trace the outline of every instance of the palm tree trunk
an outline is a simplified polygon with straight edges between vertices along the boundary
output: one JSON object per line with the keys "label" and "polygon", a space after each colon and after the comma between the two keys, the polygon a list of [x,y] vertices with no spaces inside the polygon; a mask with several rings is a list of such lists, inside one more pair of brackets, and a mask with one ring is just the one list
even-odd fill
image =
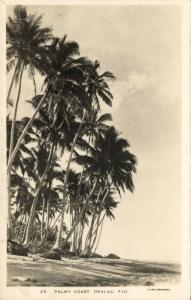
{"label": "palm tree trunk", "polygon": [[[106,214],[107,213],[105,213],[101,220],[99,222],[99,227],[100,225]],[[97,225],[95,229],[94,227],[93,235],[94,235],[97,229]]]}
{"label": "palm tree trunk", "polygon": [[[34,112],[33,116],[30,119],[24,129],[16,144],[15,148],[10,151],[9,152],[9,158],[7,168],[7,178],[8,202],[8,230],[7,228],[8,239],[10,239],[14,238],[15,235],[14,230],[12,224],[11,205],[10,193],[11,183],[11,171],[13,162],[20,146],[22,141],[26,134],[27,134],[28,130],[32,124],[33,121],[41,106],[49,91],[47,89],[47,91],[45,94],[42,98]],[[10,150],[11,150],[12,146],[11,145]]]}
{"label": "palm tree trunk", "polygon": [[87,251],[87,254],[90,247],[92,238],[92,232],[96,216],[96,207],[95,210],[93,214],[89,230],[86,237],[85,245],[84,250],[86,254]]}
{"label": "palm tree trunk", "polygon": [[[71,235],[71,243],[72,243],[71,247],[71,251],[74,252],[75,237],[75,230],[72,237]],[[74,212],[71,212],[71,218],[70,227],[72,227],[74,218]]]}
{"label": "palm tree trunk", "polygon": [[[81,190],[81,185],[83,178],[85,167],[84,165],[80,176],[80,181],[79,181],[77,193],[76,198],[76,214],[80,213],[77,211],[77,200],[79,199]],[[73,232],[75,242],[73,243],[76,243],[76,252],[77,250],[77,245],[76,232],[78,232],[78,225],[77,225],[74,231],[74,234]],[[88,143],[90,143],[90,138],[89,136]],[[87,148],[86,155],[88,155],[88,150]]]}
{"label": "palm tree trunk", "polygon": [[[80,224],[79,222],[75,228],[74,233],[74,250],[75,254],[77,254],[78,240],[79,238]],[[76,214],[74,214],[78,216],[79,212],[79,210],[77,208],[76,206]]]}
{"label": "palm tree trunk", "polygon": [[7,232],[7,236],[8,240],[11,239],[13,239],[15,237],[15,233],[12,222],[11,207],[11,198],[10,194],[11,182],[10,183],[11,179],[11,175],[7,176],[7,189],[8,205],[8,217]]}
{"label": "palm tree trunk", "polygon": [[[20,221],[20,224],[18,230],[17,236],[20,237],[23,223],[24,217],[24,213],[21,213],[20,219],[19,223]],[[21,240],[21,239],[20,238],[20,240]]]}
{"label": "palm tree trunk", "polygon": [[35,75],[32,71],[32,78],[34,89],[34,94],[36,97],[37,91],[36,84]]}
{"label": "palm tree trunk", "polygon": [[[15,126],[17,113],[18,105],[20,97],[21,89],[22,78],[24,69],[24,63],[20,74],[19,85],[18,93],[15,105],[14,113],[12,122],[11,131],[10,143],[9,150],[9,159],[12,153],[14,144]],[[10,169],[7,174],[7,182],[8,200],[8,239],[10,239],[14,238],[15,235],[12,223],[11,208],[11,199],[10,195],[11,183],[11,169]],[[12,80],[14,81],[14,77]],[[9,96],[8,94],[7,98]]]}
{"label": "palm tree trunk", "polygon": [[24,242],[26,234],[26,232],[29,220],[29,216],[26,221],[25,219],[25,221],[26,225],[24,230],[22,238],[22,242]]}
{"label": "palm tree trunk", "polygon": [[90,246],[88,250],[88,253],[86,254],[91,255],[92,250],[96,241],[99,230],[100,222],[101,212],[100,212],[97,219],[97,227],[94,233],[94,237],[93,241]]}
{"label": "palm tree trunk", "polygon": [[80,241],[81,234],[82,230],[82,226],[81,222],[79,222],[77,227],[78,233],[76,241],[76,243],[75,253],[77,256]]}
{"label": "palm tree trunk", "polygon": [[[78,232],[78,228],[77,225],[73,233],[73,251],[75,254],[77,250],[77,246]],[[76,217],[75,217],[78,213],[77,209],[73,216],[73,220],[71,228],[73,225],[74,221]]]}
{"label": "palm tree trunk", "polygon": [[[91,236],[90,239],[91,237],[90,241],[89,246],[86,253],[88,255],[90,255],[93,247],[95,243],[97,237],[99,226],[99,222],[102,210],[101,204],[102,206],[102,204],[105,200],[109,192],[109,189],[107,189],[105,194],[100,204],[100,209],[98,215],[97,224],[97,228]],[[92,243],[93,234],[94,236],[93,242]]]}
{"label": "palm tree trunk", "polygon": [[[83,177],[84,169],[83,167],[83,169],[80,176],[80,180],[78,186],[76,198],[75,204],[76,202],[75,209],[75,215],[74,213],[73,220],[75,217],[79,213],[78,209],[77,200],[79,199],[81,190],[81,185]],[[77,226],[74,231],[73,234],[73,251],[76,252],[77,252],[77,243],[76,232],[78,232],[78,226]],[[73,223],[72,224],[73,226]]]}
{"label": "palm tree trunk", "polygon": [[53,224],[51,224],[50,230],[53,229],[53,228],[60,217],[61,215],[61,211],[55,220]]}
{"label": "palm tree trunk", "polygon": [[45,208],[45,197],[43,197],[42,213],[41,228],[41,242],[43,240],[44,230],[44,222]]}
{"label": "palm tree trunk", "polygon": [[92,218],[91,223],[89,230],[87,234],[85,246],[85,250],[84,248],[85,252],[87,250],[88,252],[89,246],[90,248],[92,238],[92,234],[94,223],[96,217],[97,207],[99,199],[101,193],[102,187],[100,187],[100,190],[97,197],[95,205],[95,210],[94,210]]}
{"label": "palm tree trunk", "polygon": [[16,74],[16,70],[18,65],[18,62],[17,65],[15,67],[13,75],[11,81],[7,95],[6,103],[7,101],[7,104],[10,98],[10,96],[12,89],[13,85]]}
{"label": "palm tree trunk", "polygon": [[101,225],[100,231],[96,246],[93,252],[94,255],[98,247],[100,240],[103,227],[103,223],[106,213],[105,213],[100,223]]}
{"label": "palm tree trunk", "polygon": [[72,227],[64,241],[63,245],[64,247],[67,243],[70,237],[75,229],[75,228],[80,221],[80,220],[84,213],[87,208],[87,207],[92,196],[95,191],[96,188],[99,180],[99,177],[98,177],[88,197],[86,200],[85,204],[81,211],[74,222],[73,227]]}
{"label": "palm tree trunk", "polygon": [[79,236],[78,243],[77,254],[81,254],[82,247],[82,243],[84,230],[85,224],[84,220],[82,220],[81,230]]}
{"label": "palm tree trunk", "polygon": [[19,81],[19,85],[17,97],[15,105],[13,119],[11,129],[10,145],[9,150],[9,159],[11,155],[13,150],[14,144],[15,127],[17,114],[19,99],[20,99],[21,87],[22,79],[24,68],[24,64],[23,64],[20,75]]}
{"label": "palm tree trunk", "polygon": [[8,161],[7,172],[9,173],[12,167],[13,162],[20,146],[23,139],[27,133],[29,128],[31,127],[32,123],[36,116],[38,112],[41,107],[41,106],[44,101],[44,100],[47,96],[49,92],[49,90],[47,90],[47,91],[41,99],[33,114],[33,115],[28,122],[23,131],[17,142],[13,151],[12,152],[10,157]]}
{"label": "palm tree trunk", "polygon": [[26,233],[24,244],[27,245],[29,241],[30,237],[31,230],[33,226],[35,215],[37,202],[38,202],[39,195],[41,190],[43,186],[43,184],[49,170],[50,165],[52,158],[53,153],[55,145],[53,142],[52,145],[49,156],[47,162],[46,167],[42,176],[40,180],[40,182],[37,189],[36,194],[34,198],[30,213],[29,220]]}
{"label": "palm tree trunk", "polygon": [[46,225],[46,229],[45,238],[47,239],[49,228],[50,214],[50,200],[48,197],[47,204],[47,212]]}
{"label": "palm tree trunk", "polygon": [[61,210],[61,217],[60,224],[56,240],[55,244],[53,247],[53,249],[60,249],[61,247],[61,241],[63,225],[64,218],[65,204],[66,194],[67,190],[68,178],[70,169],[70,165],[72,160],[72,156],[74,151],[75,146],[81,130],[85,117],[85,111],[84,109],[82,120],[80,124],[77,132],[74,138],[70,153],[70,154],[66,171],[66,175],[64,184],[63,193],[63,198]]}

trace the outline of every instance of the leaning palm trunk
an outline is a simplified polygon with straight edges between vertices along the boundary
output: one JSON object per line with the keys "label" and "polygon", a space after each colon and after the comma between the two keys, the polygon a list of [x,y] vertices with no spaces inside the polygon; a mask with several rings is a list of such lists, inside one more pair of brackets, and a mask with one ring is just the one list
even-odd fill
{"label": "leaning palm trunk", "polygon": [[22,79],[24,68],[24,64],[23,64],[20,75],[19,81],[19,85],[17,97],[14,109],[13,122],[12,120],[11,133],[10,141],[9,154],[9,159],[11,155],[13,150],[14,145],[14,141],[15,129],[16,121],[18,106],[20,98],[21,88]]}
{"label": "leaning palm trunk", "polygon": [[96,207],[95,210],[93,214],[90,227],[86,237],[85,245],[84,250],[85,253],[88,253],[91,243],[92,237],[93,236],[92,233],[96,217]]}
{"label": "leaning palm trunk", "polygon": [[7,190],[8,206],[8,218],[7,231],[8,239],[13,239],[15,237],[15,233],[12,222],[11,205],[11,197],[10,193],[11,183],[11,176],[9,176],[11,175],[7,176]]}
{"label": "leaning palm trunk", "polygon": [[92,232],[96,216],[98,203],[100,196],[102,188],[100,186],[100,190],[99,192],[96,200],[95,207],[92,218],[89,230],[87,234],[85,244],[85,250],[84,248],[85,252],[87,249],[87,252],[91,244],[92,234]]}
{"label": "leaning palm trunk", "polygon": [[[13,150],[14,142],[15,128],[18,105],[20,97],[21,89],[22,78],[24,69],[24,63],[20,74],[19,85],[18,93],[15,105],[14,113],[12,122],[11,131],[10,143],[9,152],[9,159],[11,155]],[[11,169],[9,169],[7,175],[7,181],[8,199],[8,239],[10,239],[14,238],[15,235],[14,230],[12,225],[11,206],[11,198],[10,194],[11,184]],[[9,99],[10,90],[9,88],[9,92],[7,98]],[[14,75],[12,80],[14,81]]]}
{"label": "leaning palm trunk", "polygon": [[106,215],[106,213],[105,213],[101,221],[100,220],[100,224],[101,226],[99,235],[96,246],[93,252],[94,255],[98,247],[100,240],[103,228],[103,226],[104,222],[103,222]]}
{"label": "leaning palm trunk", "polygon": [[[95,231],[94,232],[94,233],[91,232],[90,240],[88,248],[86,252],[87,255],[91,255],[91,252],[96,240],[98,232],[99,226],[100,216],[101,218],[102,205],[104,202],[109,192],[109,189],[107,189],[105,194],[100,204],[100,208],[98,214],[97,221],[96,225],[97,223],[97,227]],[[93,241],[92,243],[92,239],[93,237]],[[92,230],[93,232],[93,229]]]}
{"label": "leaning palm trunk", "polygon": [[15,67],[15,68],[11,81],[7,95],[7,100],[6,98],[8,104],[10,97],[10,96],[12,89],[13,85],[16,75],[17,68],[18,64],[18,61],[17,64]]}
{"label": "leaning palm trunk", "polygon": [[[97,223],[96,223],[94,227],[93,235],[95,235],[95,234],[97,230]],[[99,225],[98,226],[100,226],[102,221],[105,217],[106,213],[105,213],[102,218],[99,222]]]}
{"label": "leaning palm trunk", "polygon": [[70,153],[70,154],[66,171],[66,175],[64,185],[63,192],[63,196],[61,210],[61,217],[60,224],[56,240],[55,244],[53,247],[53,249],[60,249],[61,247],[61,241],[63,226],[64,217],[65,207],[66,198],[67,190],[68,178],[70,169],[70,165],[71,163],[74,150],[78,138],[84,121],[85,115],[85,111],[84,109],[82,120],[80,124],[76,134],[73,141],[72,147]]}
{"label": "leaning palm trunk", "polygon": [[[74,252],[78,253],[78,249],[76,248],[80,248],[78,246],[78,238],[80,241],[79,226],[81,224],[77,223],[79,224],[75,227],[73,234],[73,236],[74,244],[73,242],[74,248]],[[76,198],[76,214],[79,213],[77,209],[77,202],[80,196],[81,188],[81,184],[83,179],[85,167],[84,165],[81,173],[80,180],[81,181],[79,181],[77,193]],[[88,143],[89,144],[90,144],[91,136],[89,136]],[[88,155],[88,150],[87,148],[86,155]],[[82,237],[81,238],[82,240]]]}
{"label": "leaning palm trunk", "polygon": [[50,164],[52,159],[54,148],[55,146],[53,142],[52,145],[49,156],[47,162],[46,167],[42,176],[40,180],[40,182],[37,189],[30,212],[29,220],[26,233],[24,244],[27,245],[30,239],[30,235],[33,225],[35,216],[36,208],[37,203],[39,198],[39,195],[43,186],[44,182],[45,179],[49,170]]}
{"label": "leaning palm trunk", "polygon": [[48,90],[47,93],[43,96],[36,109],[33,115],[28,122],[23,131],[21,135],[18,140],[14,149],[10,155],[8,162],[7,171],[7,181],[8,199],[8,238],[13,238],[15,234],[14,231],[12,224],[11,205],[10,193],[11,181],[10,176],[11,178],[11,171],[13,162],[21,144],[23,139],[27,133],[30,127],[38,112],[48,93]]}
{"label": "leaning palm trunk", "polygon": [[91,255],[92,254],[92,250],[96,241],[97,237],[99,231],[100,223],[101,212],[100,212],[97,219],[97,224],[96,222],[97,227],[94,233],[94,236],[93,241],[92,241],[87,253],[87,255]]}
{"label": "leaning palm trunk", "polygon": [[86,200],[86,201],[82,209],[81,210],[81,211],[75,220],[72,228],[71,228],[64,241],[63,246],[64,247],[67,243],[76,227],[80,221],[82,217],[88,206],[89,202],[97,187],[97,185],[99,181],[99,177],[98,177],[88,197]]}
{"label": "leaning palm trunk", "polygon": [[[59,214],[52,224],[51,223],[50,230],[54,228],[55,225],[59,219],[61,215],[61,211]],[[49,228],[49,227],[48,226],[48,228]]]}
{"label": "leaning palm trunk", "polygon": [[17,142],[13,151],[12,152],[10,157],[8,161],[7,172],[9,173],[12,167],[13,162],[17,153],[22,142],[22,141],[27,133],[33,122],[43,103],[49,92],[49,90],[47,90],[47,91],[41,99],[34,112],[32,116],[26,125],[22,133]]}
{"label": "leaning palm trunk", "polygon": [[13,74],[11,82],[9,88],[7,96],[7,100],[6,98],[7,102],[8,103],[9,103],[10,97],[10,96],[12,89],[15,77],[16,71],[16,70],[15,68],[14,74]]}

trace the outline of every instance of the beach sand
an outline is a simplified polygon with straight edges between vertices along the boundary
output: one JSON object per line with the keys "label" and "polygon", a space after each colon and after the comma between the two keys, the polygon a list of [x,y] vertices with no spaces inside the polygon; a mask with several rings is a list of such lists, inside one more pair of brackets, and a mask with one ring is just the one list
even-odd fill
{"label": "beach sand", "polygon": [[180,280],[180,266],[176,264],[153,262],[137,261],[124,259],[88,258],[64,258],[60,261],[54,261],[33,256],[29,257],[25,257],[12,255],[8,255],[7,270],[7,286],[59,286],[61,287],[84,286],[155,286],[158,284],[177,284]]}

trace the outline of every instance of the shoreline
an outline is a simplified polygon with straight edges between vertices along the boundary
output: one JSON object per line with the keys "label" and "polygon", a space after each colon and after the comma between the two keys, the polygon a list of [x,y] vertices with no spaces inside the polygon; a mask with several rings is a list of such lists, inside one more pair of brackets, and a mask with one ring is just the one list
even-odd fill
{"label": "shoreline", "polygon": [[109,286],[113,287],[124,286],[146,286],[151,287],[156,286],[159,284],[176,284],[180,282],[180,265],[174,264],[167,264],[156,262],[149,262],[141,261],[137,262],[133,260],[125,259],[92,258],[78,258],[76,259],[68,258],[58,261],[31,256],[32,257],[24,257],[12,255],[8,255],[7,266],[7,286],[40,286],[63,287],[98,287]]}

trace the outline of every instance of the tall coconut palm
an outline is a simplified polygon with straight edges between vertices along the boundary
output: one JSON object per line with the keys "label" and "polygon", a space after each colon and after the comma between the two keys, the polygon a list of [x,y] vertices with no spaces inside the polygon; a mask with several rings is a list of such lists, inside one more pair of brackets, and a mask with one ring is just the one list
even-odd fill
{"label": "tall coconut palm", "polygon": [[[46,162],[46,167],[44,168],[44,172],[39,180],[39,184],[36,193],[31,210],[28,226],[25,238],[24,244],[28,244],[30,237],[31,230],[34,222],[35,211],[42,188],[49,171],[51,161],[56,150],[61,143],[62,148],[70,146],[68,141],[72,141],[72,137],[75,136],[75,130],[79,131],[79,127],[75,121],[73,115],[67,113],[67,98],[62,98],[61,90],[58,96],[54,92],[50,94],[50,98],[48,96],[43,105],[39,111],[39,119],[35,119],[33,123],[35,127],[38,126],[44,139],[55,148],[50,152],[51,154]],[[35,108],[38,104],[39,96],[35,96],[32,103]],[[69,126],[67,123],[70,121]],[[67,171],[66,173],[66,179],[67,177]],[[67,96],[66,90],[65,92]]]}
{"label": "tall coconut palm", "polygon": [[[23,139],[27,133],[31,126],[37,114],[43,103],[49,94],[51,92],[56,93],[60,86],[59,86],[62,82],[62,87],[70,86],[74,85],[75,93],[80,87],[77,82],[76,73],[78,73],[79,80],[81,80],[79,73],[81,68],[84,64],[87,64],[85,59],[81,59],[75,60],[71,58],[76,54],[78,54],[79,50],[78,45],[74,42],[66,42],[66,38],[59,40],[55,43],[55,48],[48,47],[46,58],[45,66],[50,68],[45,68],[43,64],[41,64],[45,69],[45,75],[47,71],[47,76],[45,80],[47,88],[44,95],[40,95],[38,103],[36,107],[33,115],[30,119],[26,125],[15,146],[14,149],[9,158],[8,165],[8,183],[9,181],[9,176],[14,159],[18,151]],[[9,211],[9,227],[11,227],[11,219],[10,208]],[[59,63],[55,64],[55,58],[58,57]],[[45,57],[43,56],[41,63],[45,61]],[[62,47],[58,47],[57,44],[62,44]],[[60,55],[55,54],[56,50],[57,51]],[[59,70],[55,69],[59,66]],[[50,67],[52,62],[52,68]],[[81,91],[82,96],[84,95]],[[51,73],[49,70],[51,69]],[[78,71],[74,72],[78,69]]]}
{"label": "tall coconut palm", "polygon": [[[66,191],[68,182],[68,178],[70,170],[70,166],[72,159],[73,153],[74,153],[77,142],[80,136],[80,133],[82,136],[87,133],[86,130],[88,131],[92,134],[92,119],[90,124],[89,122],[89,125],[91,125],[91,128],[88,128],[88,130],[87,129],[87,120],[86,116],[92,114],[92,112],[90,108],[90,110],[86,110],[87,106],[86,105],[83,109],[83,114],[82,119],[74,139],[72,143],[72,145],[68,162],[66,170],[66,176],[64,188],[63,207],[63,211],[64,213],[65,205]],[[61,245],[62,228],[63,218],[63,214],[62,212],[59,230],[56,242],[53,248],[54,249],[60,249]],[[109,114],[105,115],[106,116],[102,116],[102,119],[98,120],[97,124],[98,123],[100,127],[100,129],[104,126],[102,122],[105,121],[111,120],[111,116]],[[94,191],[97,186],[97,181],[96,179],[96,183],[89,195],[88,198],[92,198],[91,197]],[[94,118],[93,120],[95,124],[96,117],[94,114]],[[85,104],[82,101],[81,105]],[[91,103],[90,102],[90,106],[91,108]],[[96,127],[95,125],[94,123],[94,127]],[[82,212],[81,212],[82,214],[84,213]],[[91,98],[90,101],[92,100]],[[81,180],[80,183],[81,185]]]}
{"label": "tall coconut palm", "polygon": [[[53,213],[54,212],[58,212],[60,205],[60,188],[58,184],[55,184],[55,180],[60,182],[63,183],[64,181],[64,173],[65,173],[60,167],[58,164],[53,162],[51,167],[48,172],[46,181],[47,181],[42,190],[40,196],[39,203],[42,203],[42,207],[41,212],[42,212],[41,225],[41,242],[42,242],[47,238],[49,230],[50,222],[50,218]],[[45,211],[46,213],[46,225],[45,222]]]}
{"label": "tall coconut palm", "polygon": [[94,146],[89,149],[90,154],[86,156],[80,155],[76,157],[76,162],[80,164],[87,164],[86,173],[101,174],[102,177],[107,180],[111,187],[113,185],[118,191],[120,194],[120,190],[124,190],[127,189],[133,192],[134,186],[132,176],[132,172],[136,172],[136,157],[128,151],[129,144],[127,140],[120,137],[118,132],[113,126],[107,129],[104,134],[101,134],[96,138]]}
{"label": "tall coconut palm", "polygon": [[[45,27],[41,28],[42,19],[42,15],[38,16],[34,14],[28,14],[25,6],[17,5],[14,9],[14,14],[13,18],[8,16],[8,21],[6,26],[7,42],[7,69],[8,73],[14,66],[14,70],[10,86],[8,91],[7,100],[9,100],[11,91],[14,81],[17,83],[19,79],[19,75],[23,69],[28,69],[29,76],[33,79],[33,82],[35,82],[34,75],[35,77],[35,69],[40,71],[39,57],[45,50],[43,46],[52,38],[51,32],[51,28]],[[23,80],[21,76],[20,81]]]}
{"label": "tall coconut palm", "polygon": [[[69,59],[65,65],[60,67],[60,64],[57,65],[57,63],[60,58],[60,56],[56,57],[53,57],[53,61],[56,61],[57,69],[58,67],[57,74],[59,71],[60,75],[55,86],[53,92],[58,94],[58,98],[62,100],[63,96],[65,102],[69,95],[70,102],[69,106],[75,113],[80,121],[79,127],[73,140],[71,146],[70,154],[66,170],[66,174],[64,187],[63,206],[63,212],[61,215],[61,219],[56,243],[55,248],[60,247],[60,243],[62,232],[62,226],[64,213],[67,185],[70,168],[71,161],[77,141],[81,133],[82,128],[84,123],[86,112],[90,108],[90,104],[91,98],[89,98],[84,87],[89,69],[91,69],[93,65],[89,60],[82,58],[73,61]],[[60,50],[62,50],[65,39],[59,42],[56,38],[54,45],[59,53]],[[49,71],[48,84],[51,85],[52,83],[51,78],[55,76],[55,70],[51,70],[50,67],[47,72]],[[54,118],[59,112],[61,103],[61,101],[54,111]],[[71,81],[72,80],[67,80],[68,75],[68,71],[71,72],[75,80]],[[63,81],[63,76],[65,76],[66,81]]]}
{"label": "tall coconut palm", "polygon": [[[85,69],[91,67],[91,62],[85,58],[82,57],[77,59],[72,58],[79,53],[79,48],[77,43],[73,42],[67,42],[65,37],[62,39],[54,39],[51,45],[47,46],[47,50],[46,55],[40,55],[40,64],[43,71],[42,73],[45,77],[45,91],[43,95],[39,95],[39,100],[34,112],[31,118],[30,118],[17,142],[11,155],[9,159],[7,169],[9,174],[12,164],[24,137],[25,137],[41,107],[48,96],[53,93],[58,94],[63,88],[68,92],[70,89],[74,95],[74,93],[84,101],[84,104],[88,105],[87,96],[85,92],[81,85],[84,78],[83,74]],[[59,62],[56,62],[56,57]],[[61,44],[63,46],[58,46]]]}
{"label": "tall coconut palm", "polygon": [[116,78],[115,77],[112,72],[108,71],[106,71],[100,75],[98,71],[100,67],[100,63],[97,61],[95,61],[94,64],[94,70],[95,71],[91,72],[91,76],[89,79],[87,86],[87,91],[91,96],[94,100],[94,104],[99,110],[100,108],[100,99],[105,103],[110,106],[112,106],[113,95],[112,94],[108,85],[107,81],[109,80],[113,80]]}
{"label": "tall coconut palm", "polygon": [[[77,139],[84,124],[86,116],[87,115],[91,116],[91,113],[93,117],[93,111],[95,111],[94,105],[95,103],[95,107],[97,107],[96,111],[98,112],[99,108],[98,103],[99,99],[96,94],[96,98],[93,97],[89,98],[91,99],[89,111],[88,109],[87,112],[84,110],[81,126],[80,126],[76,136],[75,137],[70,155],[66,174],[69,172],[70,164],[76,143]],[[61,246],[61,224],[59,234],[57,238],[57,240],[54,246],[54,249],[59,249]],[[99,179],[99,175],[98,177],[95,181],[95,184],[92,189],[88,197],[87,203],[90,200],[97,187],[97,186]],[[77,218],[78,221],[75,220],[73,227],[67,238],[65,242],[66,243],[75,229],[76,225],[79,223],[80,219],[80,217]],[[100,119],[98,123],[100,123],[100,130],[101,128],[101,122],[111,120],[111,116],[108,114],[102,117],[103,120]],[[94,116],[93,118],[94,124],[97,116],[97,113],[94,112]],[[110,105],[111,105],[111,102],[112,96],[110,96],[110,102],[106,103]],[[84,214],[84,210],[82,210],[80,215]],[[92,128],[90,128],[90,134],[92,134]],[[92,76],[92,72],[90,72],[90,79]],[[92,120],[90,119],[88,120],[91,120],[90,124],[92,125]],[[91,93],[89,90],[88,94],[91,95]],[[67,184],[67,176],[66,178],[66,186]],[[87,83],[89,79],[88,77],[87,81]],[[87,87],[89,83],[88,83],[86,87]],[[64,205],[63,208],[64,210]]]}
{"label": "tall coconut palm", "polygon": [[[25,163],[26,159],[26,155],[32,155],[32,153],[28,147],[27,148],[27,143],[28,135],[26,135],[25,138],[21,144],[14,161],[12,172],[16,173],[18,169],[23,175],[22,175],[24,180],[24,173],[26,173],[25,174],[30,172],[30,168],[26,168]],[[15,128],[15,140],[19,137],[22,132],[23,129],[28,120],[28,118],[23,118],[22,120],[16,121]],[[10,146],[9,148],[10,142],[10,136],[11,134],[12,120],[7,119],[7,159],[9,156],[9,152]],[[11,218],[11,185],[8,190],[9,198],[9,203],[8,207],[9,217],[8,219],[10,222]],[[10,239],[11,235],[12,237],[13,230],[7,232]],[[9,231],[10,230],[11,226],[8,226]],[[11,178],[9,175],[9,180],[11,180]],[[7,225],[10,225],[9,221]]]}
{"label": "tall coconut palm", "polygon": [[14,10],[14,18],[9,17],[6,28],[7,36],[7,68],[8,72],[14,65],[15,68],[8,93],[7,97],[7,101],[9,101],[11,91],[14,81],[19,83],[18,94],[15,103],[11,135],[10,150],[10,156],[13,149],[14,129],[18,106],[21,90],[23,73],[24,69],[28,69],[29,76],[33,78],[33,82],[35,82],[34,75],[35,77],[35,69],[40,70],[41,66],[40,66],[38,57],[45,51],[44,46],[51,37],[51,32],[50,28],[41,28],[41,22],[42,16],[38,16],[27,13],[26,7],[18,5]]}
{"label": "tall coconut palm", "polygon": [[115,201],[113,197],[113,192],[112,190],[108,190],[108,192],[106,192],[99,206],[96,217],[94,229],[91,233],[90,240],[90,242],[87,249],[84,250],[86,250],[85,254],[89,256],[94,253],[95,253],[96,249],[97,249],[103,227],[103,223],[105,216],[109,217],[110,219],[114,219],[114,215],[112,211],[113,209],[117,207],[118,202]]}
{"label": "tall coconut palm", "polygon": [[[108,125],[105,124],[105,122],[113,120],[110,114],[104,114],[99,117],[100,107],[99,101],[101,100],[104,101],[107,105],[111,106],[113,97],[106,82],[105,78],[111,80],[115,79],[114,75],[110,72],[106,72],[99,76],[97,70],[99,65],[96,61],[91,67],[85,85],[87,93],[91,99],[90,108],[85,114],[84,119],[84,123],[83,130],[84,128],[84,133],[87,137],[88,143],[83,143],[86,148],[86,156],[88,153],[89,142],[92,143],[95,137],[108,128]],[[83,169],[82,171],[79,186],[76,198],[78,199],[80,190],[80,186],[83,178]],[[75,230],[74,235],[75,237]]]}
{"label": "tall coconut palm", "polygon": [[[28,69],[29,76],[33,78],[34,83],[35,68],[39,69],[38,56],[42,53],[43,49],[43,45],[51,38],[51,32],[50,28],[41,28],[41,22],[42,16],[38,16],[30,14],[28,16],[27,12],[26,7],[18,5],[14,10],[14,18],[9,17],[6,28],[7,38],[7,69],[9,72],[12,67],[15,67],[10,85],[7,96],[7,102],[10,102],[10,96],[14,81],[19,82],[19,86],[16,101],[14,101],[14,105],[13,120],[12,124],[10,141],[9,158],[10,158],[13,151],[14,146],[15,130],[15,122],[16,122],[18,106],[21,92],[22,81],[24,69]],[[9,209],[9,222],[8,226],[10,234],[13,234],[11,223],[11,218],[10,207]],[[9,198],[10,180],[10,170],[8,170],[7,184],[8,186],[8,196]],[[7,201],[10,202],[10,199]]]}
{"label": "tall coconut palm", "polygon": [[[124,139],[119,137],[119,134],[114,127],[111,127],[103,134],[96,138],[94,146],[90,148],[90,154],[85,156],[86,155],[79,155],[74,159],[78,164],[82,165],[86,164],[86,174],[93,174],[100,180],[104,180],[108,183],[110,187],[114,186],[120,194],[120,190],[126,191],[124,190],[127,189],[133,192],[134,186],[132,176],[132,172],[136,172],[136,157],[128,151],[129,143]],[[67,242],[73,232],[81,217],[84,210],[78,217],[76,221],[66,237],[65,242]]]}

